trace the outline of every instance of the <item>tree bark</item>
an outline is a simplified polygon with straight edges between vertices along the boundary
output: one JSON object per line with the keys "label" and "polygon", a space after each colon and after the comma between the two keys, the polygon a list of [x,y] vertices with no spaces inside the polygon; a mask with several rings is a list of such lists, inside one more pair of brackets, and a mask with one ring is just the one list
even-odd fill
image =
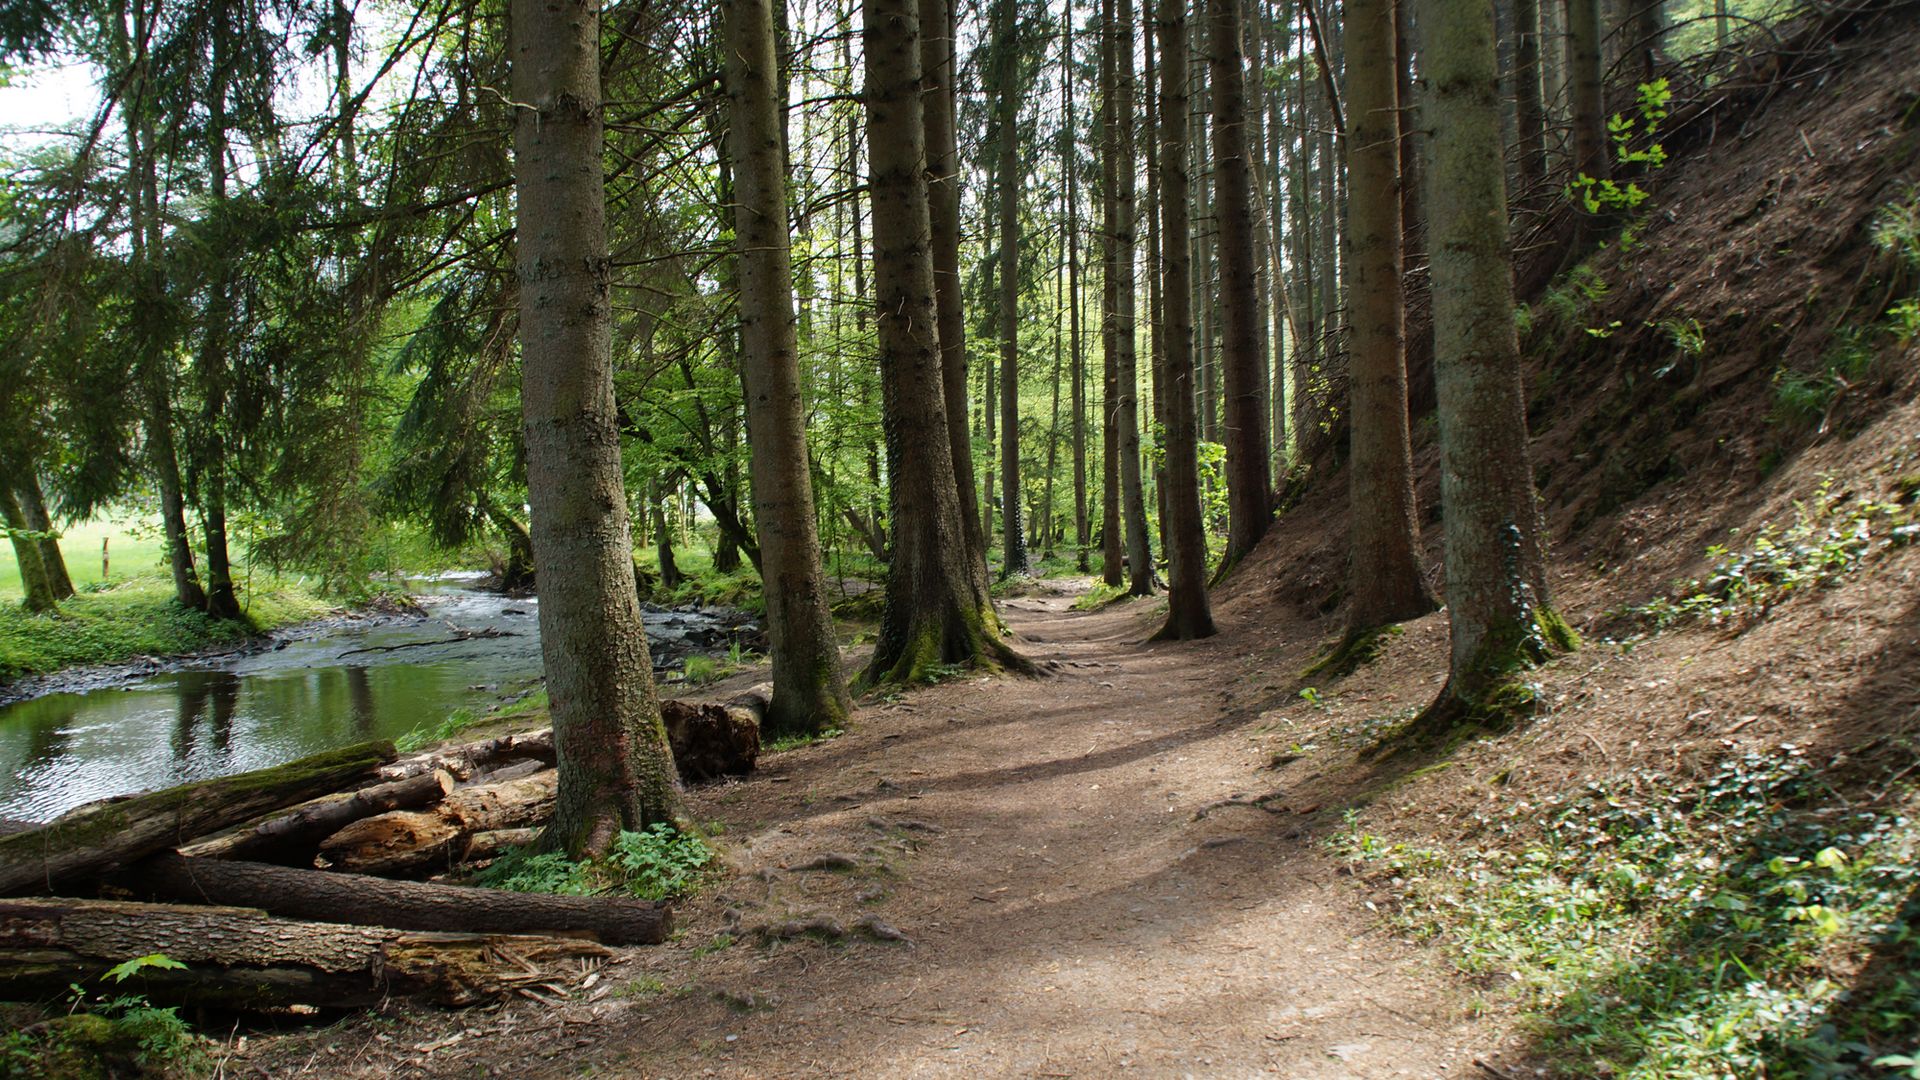
{"label": "tree bark", "polygon": [[1206,587],[1207,554],[1198,481],[1192,333],[1189,203],[1186,0],[1156,0],[1160,48],[1160,145],[1164,329],[1167,497],[1170,534],[1165,540],[1169,561],[1168,618],[1156,638],[1188,641],[1215,633]]}
{"label": "tree bark", "polygon": [[739,252],[739,293],[754,522],[758,533],[774,689],[766,720],[769,733],[814,733],[843,725],[852,708],[826,596],[810,471],[793,307],[791,259],[786,221],[787,191],[785,164],[781,157],[782,88],[775,59],[773,16],[769,0],[725,0],[731,149],[735,172],[734,220]]}
{"label": "tree bark", "polygon": [[350,872],[389,875],[420,873],[445,868],[465,860],[467,841],[476,833],[537,825],[548,821],[555,810],[555,797],[564,779],[556,770],[544,770],[530,776],[460,789],[426,810],[400,810],[375,815],[352,822],[319,842],[320,855],[333,867]]}
{"label": "tree bark", "polygon": [[1347,293],[1351,310],[1350,399],[1350,538],[1348,639],[1431,611],[1435,603],[1421,571],[1407,398],[1401,244],[1403,237],[1398,169],[1397,68],[1394,27],[1395,0],[1346,0],[1347,90],[1351,129],[1345,144],[1352,194],[1349,213],[1351,251],[1347,266]]}
{"label": "tree bark", "polygon": [[1067,60],[1063,67],[1067,121],[1062,137],[1067,209],[1067,233],[1072,429],[1075,513],[1075,541],[1078,548],[1077,568],[1083,573],[1089,569],[1090,522],[1088,513],[1087,460],[1086,369],[1081,333],[1081,302],[1078,198],[1078,115],[1075,104],[1072,56],[1073,1],[1067,0],[1066,36]]}
{"label": "tree bark", "polygon": [[523,412],[535,555],[543,566],[539,612],[542,649],[559,761],[560,797],[544,842],[573,856],[605,850],[619,831],[672,820],[679,803],[673,766],[659,712],[638,604],[612,382],[609,260],[605,224],[598,0],[511,0],[514,130]]}
{"label": "tree bark", "polygon": [[1221,359],[1225,398],[1225,445],[1229,516],[1226,566],[1248,556],[1265,533],[1271,518],[1267,439],[1264,421],[1260,320],[1253,238],[1258,223],[1252,208],[1252,174],[1247,133],[1248,118],[1241,0],[1209,0],[1211,29],[1211,90],[1213,99],[1216,199],[1221,286],[1219,306],[1223,324]]}
{"label": "tree bark", "polygon": [[1571,642],[1548,603],[1537,506],[1529,460],[1523,386],[1513,312],[1512,270],[1503,170],[1488,165],[1501,159],[1500,107],[1490,0],[1421,0],[1432,149],[1428,178],[1436,372],[1446,555],[1446,603],[1452,637],[1449,681],[1422,724],[1441,727],[1476,713],[1519,664]]}
{"label": "tree bark", "polygon": [[1021,195],[1018,135],[1019,104],[1016,0],[996,0],[993,10],[993,64],[996,93],[998,219],[998,337],[1000,368],[1000,469],[1003,551],[1002,576],[1025,575],[1031,571],[1023,523],[1022,471],[1019,422],[1019,297],[1019,215]]}
{"label": "tree bark", "polygon": [[1102,233],[1103,295],[1102,478],[1102,520],[1103,582],[1110,587],[1123,583],[1124,538],[1118,365],[1120,344],[1118,247],[1120,230],[1118,196],[1120,170],[1133,168],[1133,162],[1120,160],[1118,143],[1121,109],[1118,86],[1117,0],[1105,0],[1102,7],[1101,64],[1102,126]]}
{"label": "tree bark", "polygon": [[275,919],[255,909],[57,899],[0,900],[0,997],[19,1001],[66,990],[70,984],[94,979],[129,958],[161,954],[187,966],[184,970],[145,968],[126,981],[124,988],[155,1000],[253,1010],[299,1004],[345,1007],[374,1005],[396,996],[416,996],[447,1005],[468,1005],[504,996],[517,988],[576,976],[582,959],[603,960],[613,955],[602,945],[575,939],[493,934],[436,933]]}
{"label": "tree bark", "polygon": [[378,767],[395,759],[390,742],[360,744],[304,758],[284,765],[123,798],[90,803],[30,831],[0,837],[0,896],[44,889],[70,879],[81,878],[135,860],[191,838],[203,836],[266,813],[344,788],[373,776]]}
{"label": "tree bark", "polygon": [[945,407],[930,244],[918,10],[913,0],[864,0],[863,7],[877,326],[894,534],[879,638],[864,680],[867,684],[924,681],[941,664],[1029,665],[1000,639],[1001,627],[988,601],[975,589],[959,510]]}
{"label": "tree bark", "polygon": [[1514,73],[1518,147],[1518,196],[1524,200],[1534,196],[1545,179],[1545,109],[1542,93],[1540,58],[1540,19],[1539,0],[1514,0],[1515,68]]}
{"label": "tree bark", "polygon": [[447,771],[460,781],[470,780],[480,771],[509,761],[535,760],[554,765],[556,759],[552,730],[548,728],[434,749],[380,768],[377,775],[384,781],[396,781],[440,770]]}
{"label": "tree bark", "polygon": [[308,865],[323,840],[351,823],[367,817],[396,810],[413,809],[437,802],[454,789],[455,781],[450,772],[435,770],[353,791],[325,796],[259,822],[178,848],[181,854],[199,858],[253,860],[289,865]]}
{"label": "tree bark", "polygon": [[1137,83],[1134,65],[1134,6],[1132,0],[1120,0],[1112,31],[1115,68],[1115,102],[1113,116],[1117,149],[1115,207],[1115,371],[1120,493],[1128,563],[1129,595],[1151,596],[1156,578],[1148,531],[1141,457],[1137,345],[1136,234],[1137,210],[1135,111]]}
{"label": "tree bark", "polygon": [[20,575],[26,610],[34,612],[53,611],[57,605],[51,580],[43,563],[40,546],[31,534],[37,531],[32,529],[14,490],[9,484],[0,483],[0,521],[6,525]]}
{"label": "tree bark", "polygon": [[1610,158],[1606,143],[1606,121],[1602,79],[1600,0],[1565,0],[1568,35],[1568,50],[1571,73],[1572,125],[1572,175],[1604,180],[1611,177]]}
{"label": "tree bark", "polygon": [[960,170],[955,123],[955,52],[952,9],[948,0],[920,0],[923,113],[929,181],[928,195],[934,269],[937,328],[950,447],[962,525],[976,575],[976,586],[984,600],[987,588],[986,535],[972,476],[972,443],[968,425],[968,365],[966,349],[963,282],[960,271]]}
{"label": "tree bark", "polygon": [[39,478],[30,468],[23,472],[17,486],[20,507],[28,528],[42,535],[35,543],[51,594],[56,602],[75,596],[75,590],[48,511]]}
{"label": "tree bark", "polygon": [[531,934],[589,932],[608,945],[659,944],[671,930],[671,912],[666,904],[611,896],[578,897],[507,892],[493,889],[401,881],[356,874],[334,873],[249,862],[197,858],[164,852],[140,863],[127,878],[134,891],[172,901],[258,909],[282,917],[405,930]]}

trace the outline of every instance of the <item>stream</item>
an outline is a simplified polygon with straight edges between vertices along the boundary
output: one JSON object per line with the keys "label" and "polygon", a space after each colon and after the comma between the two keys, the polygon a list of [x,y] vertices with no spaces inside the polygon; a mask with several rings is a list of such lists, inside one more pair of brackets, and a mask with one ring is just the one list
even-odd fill
{"label": "stream", "polygon": [[[536,599],[505,597],[438,581],[415,597],[426,615],[336,618],[280,632],[258,649],[158,664],[153,670],[57,680],[55,691],[0,706],[0,819],[43,821],[86,802],[280,764],[309,754],[369,739],[393,739],[416,729],[429,732],[457,709],[480,715],[534,692],[542,679]],[[692,654],[723,656],[736,639],[749,648],[762,648],[758,624],[739,611],[715,608],[663,609],[648,605],[643,615],[656,670],[667,674]]]}

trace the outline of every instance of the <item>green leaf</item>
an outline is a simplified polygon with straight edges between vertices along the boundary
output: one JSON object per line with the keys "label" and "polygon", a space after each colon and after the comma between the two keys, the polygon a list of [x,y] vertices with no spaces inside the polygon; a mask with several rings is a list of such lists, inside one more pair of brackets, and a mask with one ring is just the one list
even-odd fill
{"label": "green leaf", "polygon": [[155,953],[125,961],[109,969],[103,977],[112,978],[116,983],[121,982],[143,970],[149,968],[176,970],[185,970],[188,966],[162,953]]}

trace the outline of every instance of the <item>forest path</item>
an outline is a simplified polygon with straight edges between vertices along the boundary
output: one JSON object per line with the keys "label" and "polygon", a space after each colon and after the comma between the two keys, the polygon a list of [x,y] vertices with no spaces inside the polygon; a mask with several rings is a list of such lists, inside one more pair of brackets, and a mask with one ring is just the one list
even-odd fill
{"label": "forest path", "polygon": [[[720,820],[744,872],[729,887],[686,904],[675,944],[638,951],[603,974],[616,991],[552,1011],[528,1002],[449,1025],[472,1037],[422,1058],[386,1062],[436,1075],[999,1077],[1369,1077],[1472,1075],[1479,1030],[1462,1003],[1459,983],[1425,954],[1393,938],[1296,814],[1233,806],[1194,816],[1216,800],[1270,790],[1252,736],[1273,680],[1258,669],[1253,641],[1231,632],[1202,643],[1144,645],[1146,609],[1137,604],[1076,613],[1072,595],[1049,593],[1005,601],[1001,608],[1027,654],[1052,669],[1044,679],[963,677],[861,709],[848,735],[766,758],[753,778],[691,794],[701,820]],[[911,941],[764,939],[754,929],[821,915],[850,929],[874,916]],[[852,855],[858,868],[833,872],[795,869],[826,852]]]}

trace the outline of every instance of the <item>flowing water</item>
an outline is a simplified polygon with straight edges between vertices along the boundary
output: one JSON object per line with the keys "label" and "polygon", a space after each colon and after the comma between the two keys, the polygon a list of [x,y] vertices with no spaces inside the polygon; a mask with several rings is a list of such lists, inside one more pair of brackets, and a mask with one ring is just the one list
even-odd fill
{"label": "flowing water", "polygon": [[[189,661],[130,680],[75,692],[55,692],[0,707],[0,818],[42,822],[84,802],[279,764],[308,754],[369,739],[393,739],[416,729],[430,731],[456,709],[481,714],[537,689],[541,674],[536,601],[458,589],[416,597],[426,616],[332,620],[277,636],[265,650]],[[755,628],[736,611],[649,609],[644,616],[656,666],[673,665],[690,652],[723,653],[738,635],[750,639]]]}

